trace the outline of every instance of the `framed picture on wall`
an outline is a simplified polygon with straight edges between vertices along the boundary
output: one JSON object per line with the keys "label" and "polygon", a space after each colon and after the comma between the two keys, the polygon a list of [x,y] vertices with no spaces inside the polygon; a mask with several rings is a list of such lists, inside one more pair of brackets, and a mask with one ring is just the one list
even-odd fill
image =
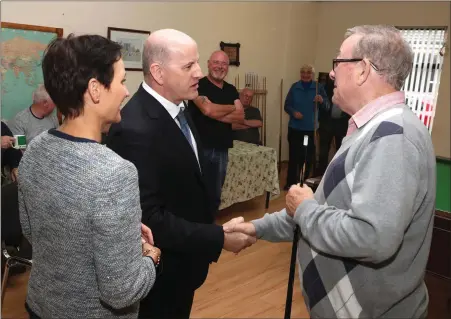
{"label": "framed picture on wall", "polygon": [[233,65],[238,66],[240,65],[239,56],[240,43],[225,43],[221,41],[220,44],[220,49],[226,53],[228,55],[229,59],[229,65]]}
{"label": "framed picture on wall", "polygon": [[127,29],[122,28],[108,27],[108,39],[109,39],[118,43],[122,46],[122,57],[125,65],[125,69],[129,71],[142,71],[142,55],[144,44],[151,32],[150,31]]}

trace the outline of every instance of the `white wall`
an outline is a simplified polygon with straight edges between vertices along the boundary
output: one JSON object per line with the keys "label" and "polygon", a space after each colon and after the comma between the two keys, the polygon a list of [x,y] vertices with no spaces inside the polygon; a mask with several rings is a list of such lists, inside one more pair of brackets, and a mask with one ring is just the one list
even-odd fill
{"label": "white wall", "polygon": [[[240,67],[230,66],[228,81],[234,84],[235,77],[240,73],[240,86],[244,84],[243,77],[246,72],[254,72],[267,77],[267,145],[278,150],[279,138],[280,108],[291,84],[299,79],[299,67],[305,63],[314,63],[317,71],[330,71],[331,61],[340,45],[346,28],[358,24],[385,23],[412,26],[450,25],[450,3],[412,2],[211,2],[187,2],[63,1],[9,1],[1,3],[1,21],[64,28],[64,36],[73,32],[77,34],[94,33],[107,36],[107,26],[154,31],[163,28],[175,28],[185,32],[191,36],[199,43],[200,61],[204,74],[207,70],[206,61],[212,51],[219,49],[219,42],[240,42]],[[449,92],[449,49],[447,51],[439,95],[436,120],[434,124],[433,136],[437,154],[450,157]],[[287,136],[287,115],[282,111],[282,160],[288,159]],[[127,75],[127,84],[131,93],[135,92],[142,80],[142,73],[129,71]],[[283,78],[282,102],[280,84]]]}

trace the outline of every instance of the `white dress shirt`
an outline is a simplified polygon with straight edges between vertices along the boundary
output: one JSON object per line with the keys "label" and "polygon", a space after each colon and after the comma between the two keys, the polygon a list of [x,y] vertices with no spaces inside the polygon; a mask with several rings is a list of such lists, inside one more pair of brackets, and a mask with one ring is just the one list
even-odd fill
{"label": "white dress shirt", "polygon": [[[183,111],[184,107],[184,105],[182,101],[179,105],[177,105],[163,97],[143,81],[142,85],[144,89],[158,101],[159,101],[174,120],[179,127],[180,129],[180,124],[177,118],[176,118],[182,108]],[[199,160],[196,141],[192,133],[191,129],[189,129],[191,138],[191,141],[194,149],[193,149],[199,165]]]}

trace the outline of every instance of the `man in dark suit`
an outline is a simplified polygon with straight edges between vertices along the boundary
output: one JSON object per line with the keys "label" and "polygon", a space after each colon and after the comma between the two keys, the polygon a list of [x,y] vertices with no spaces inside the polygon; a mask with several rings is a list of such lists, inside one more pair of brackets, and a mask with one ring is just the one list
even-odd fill
{"label": "man in dark suit", "polygon": [[255,242],[256,239],[241,233],[225,234],[222,227],[214,224],[214,203],[205,182],[205,176],[209,170],[205,163],[199,137],[190,117],[184,110],[184,100],[191,100],[197,97],[198,80],[203,76],[198,62],[199,56],[196,42],[184,33],[174,30],[164,29],[151,34],[145,44],[143,54],[144,81],[138,90],[121,111],[122,121],[112,126],[108,134],[107,145],[124,158],[134,163],[138,170],[142,212],[142,222],[152,229],[155,245],[162,250],[161,263],[162,269],[152,290],[140,305],[140,318],[189,318],[195,290],[202,285],[206,278],[210,263],[217,262],[223,248],[230,251],[237,252]]}

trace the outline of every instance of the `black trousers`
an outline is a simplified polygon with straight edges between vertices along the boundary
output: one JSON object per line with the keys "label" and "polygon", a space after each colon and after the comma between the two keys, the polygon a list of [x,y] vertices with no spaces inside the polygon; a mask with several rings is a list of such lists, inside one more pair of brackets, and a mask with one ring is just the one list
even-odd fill
{"label": "black trousers", "polygon": [[317,175],[323,175],[329,163],[329,152],[332,140],[335,139],[336,149],[337,150],[341,147],[342,141],[346,134],[347,127],[346,126],[346,121],[343,125],[343,119],[332,119],[326,123],[321,123],[319,130],[320,148],[319,160],[318,167]]}
{"label": "black trousers", "polygon": [[183,284],[172,281],[161,280],[161,282],[157,276],[157,280],[147,296],[140,302],[139,319],[164,319],[168,318],[179,319],[188,319],[190,316],[195,291],[191,289],[186,289]]}
{"label": "black trousers", "polygon": [[[296,184],[300,182],[300,172],[305,162],[306,166],[304,174],[304,179],[308,178],[315,158],[314,131],[306,131],[296,130],[289,127],[288,130],[289,156],[289,160],[286,186],[290,186]],[[303,146],[304,135],[308,135],[308,144],[307,149]],[[307,151],[307,159],[305,153]]]}

